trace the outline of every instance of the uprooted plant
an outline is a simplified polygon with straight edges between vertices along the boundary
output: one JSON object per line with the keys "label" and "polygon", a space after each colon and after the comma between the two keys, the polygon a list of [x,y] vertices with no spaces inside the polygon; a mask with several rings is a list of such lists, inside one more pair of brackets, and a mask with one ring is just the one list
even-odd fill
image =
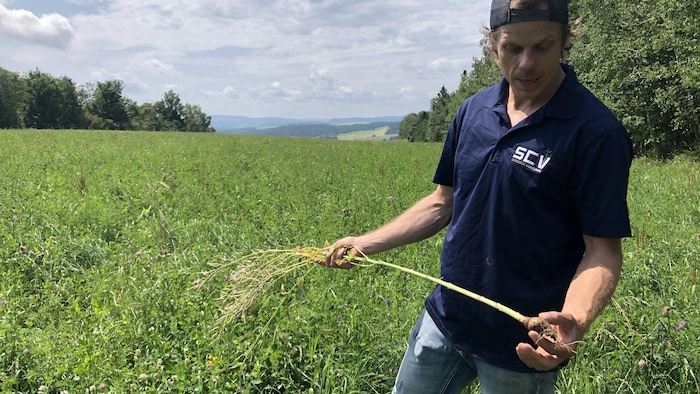
{"label": "uprooted plant", "polygon": [[[294,249],[275,249],[254,251],[239,258],[218,264],[213,264],[213,269],[204,273],[204,278],[199,281],[198,285],[202,285],[225,272],[229,275],[229,280],[219,299],[223,306],[218,323],[224,326],[232,323],[245,315],[278,280],[304,267],[310,267],[325,259],[329,252],[326,248],[298,247]],[[567,348],[573,353],[569,345],[559,341],[557,330],[548,322],[542,318],[526,316],[504,305],[451,283],[402,266],[371,258],[363,254],[357,255],[349,253],[341,260],[335,263],[339,266],[350,265],[364,267],[379,265],[398,270],[433,282],[498,310],[516,320],[529,330],[536,331],[540,336],[549,340],[559,347]],[[228,274],[232,269],[234,274]]]}

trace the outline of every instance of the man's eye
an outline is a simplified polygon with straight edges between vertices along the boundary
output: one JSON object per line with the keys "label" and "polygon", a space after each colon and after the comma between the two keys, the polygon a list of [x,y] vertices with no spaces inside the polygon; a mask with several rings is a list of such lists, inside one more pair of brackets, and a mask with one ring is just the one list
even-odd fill
{"label": "man's eye", "polygon": [[539,51],[546,51],[550,49],[552,45],[551,43],[547,43],[545,44],[541,44],[537,45],[535,49]]}

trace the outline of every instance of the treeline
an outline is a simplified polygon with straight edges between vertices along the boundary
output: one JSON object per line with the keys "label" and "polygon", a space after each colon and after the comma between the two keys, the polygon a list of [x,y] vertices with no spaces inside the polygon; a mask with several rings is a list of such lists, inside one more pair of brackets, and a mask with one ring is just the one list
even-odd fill
{"label": "treeline", "polygon": [[327,138],[334,139],[341,134],[359,131],[372,130],[388,126],[387,135],[394,135],[398,137],[399,122],[373,122],[369,123],[361,123],[342,125],[337,125],[321,123],[305,123],[285,125],[261,129],[259,128],[245,128],[237,129],[235,133],[248,133],[252,134],[276,136],[299,137]]}
{"label": "treeline", "polygon": [[56,77],[38,70],[31,71],[23,75],[0,68],[0,128],[73,129],[91,129],[207,132],[216,131],[210,127],[211,117],[205,114],[199,106],[182,103],[179,95],[171,90],[165,93],[162,99],[154,103],[139,104],[123,95],[123,83],[117,80],[77,85],[68,77]]}
{"label": "treeline", "polygon": [[[580,18],[577,37],[567,62],[573,65],[581,82],[591,90],[615,113],[631,134],[635,150],[638,154],[659,157],[669,157],[682,152],[699,149],[700,143],[700,40],[700,3],[677,0],[570,0],[571,19]],[[400,122],[399,136],[410,141],[442,141],[455,110],[466,98],[499,80],[500,72],[491,55],[485,50],[483,56],[474,60],[471,71],[463,73],[459,87],[455,92],[449,92],[443,87],[430,104],[430,110],[409,115]]]}

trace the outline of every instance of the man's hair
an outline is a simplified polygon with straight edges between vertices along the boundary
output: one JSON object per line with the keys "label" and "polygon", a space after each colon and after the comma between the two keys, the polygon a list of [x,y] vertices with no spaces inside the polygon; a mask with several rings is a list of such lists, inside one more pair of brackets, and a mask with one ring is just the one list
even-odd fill
{"label": "man's hair", "polygon": [[[485,28],[486,37],[489,42],[488,47],[491,52],[496,53],[495,46],[500,37],[500,27],[505,24],[518,21],[547,20],[552,20],[560,22],[562,26],[561,36],[562,44],[561,58],[563,59],[569,56],[572,45],[573,38],[577,35],[576,27],[580,21],[579,19],[570,22],[564,23],[565,19],[563,13],[568,12],[568,0],[512,0],[508,1],[498,0],[493,0],[491,12],[491,28]],[[560,1],[564,3],[556,12],[540,14],[538,11],[550,11],[550,3]],[[493,38],[493,43],[489,38],[489,32]],[[513,12],[514,10],[527,12],[523,13]],[[508,16],[501,14],[508,11]],[[503,7],[508,7],[504,12]]]}

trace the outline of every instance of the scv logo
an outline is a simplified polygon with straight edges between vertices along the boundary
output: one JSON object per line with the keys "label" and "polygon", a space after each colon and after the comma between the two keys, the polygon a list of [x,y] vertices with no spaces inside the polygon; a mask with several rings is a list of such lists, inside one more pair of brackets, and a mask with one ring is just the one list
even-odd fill
{"label": "scv logo", "polygon": [[550,161],[551,157],[551,152],[547,151],[544,155],[530,149],[518,145],[513,155],[511,161],[524,167],[531,171],[538,173],[541,173]]}

